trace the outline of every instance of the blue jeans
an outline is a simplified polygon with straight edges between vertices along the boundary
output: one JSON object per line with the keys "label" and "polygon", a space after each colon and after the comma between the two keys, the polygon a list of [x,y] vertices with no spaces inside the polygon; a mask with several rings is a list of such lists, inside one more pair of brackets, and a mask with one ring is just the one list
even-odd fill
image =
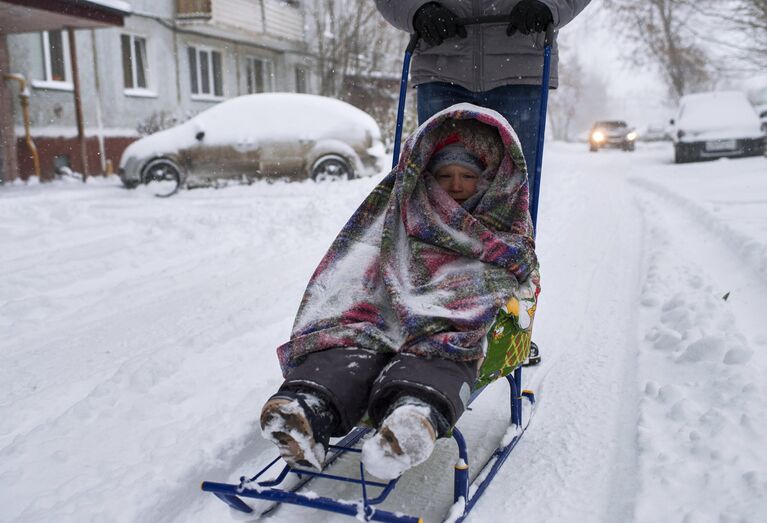
{"label": "blue jeans", "polygon": [[417,85],[417,104],[419,125],[436,113],[457,103],[467,102],[497,111],[507,119],[519,138],[528,169],[528,178],[531,197],[531,206],[535,189],[534,185],[535,161],[537,146],[537,135],[539,123],[540,87],[531,85],[509,85],[482,92],[474,92],[457,85],[440,82],[432,82]]}

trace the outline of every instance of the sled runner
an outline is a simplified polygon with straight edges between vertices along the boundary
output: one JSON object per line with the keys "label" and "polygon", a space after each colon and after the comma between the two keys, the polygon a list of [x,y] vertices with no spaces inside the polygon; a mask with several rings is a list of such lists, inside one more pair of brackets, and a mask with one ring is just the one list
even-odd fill
{"label": "sled runner", "polygon": [[[358,475],[344,476],[331,473],[334,463],[341,457],[362,452],[357,445],[371,429],[358,426],[334,445],[330,444],[323,471],[316,471],[282,464],[279,456],[251,478],[242,477],[238,485],[203,481],[202,491],[211,492],[235,510],[254,515],[267,514],[283,503],[287,503],[346,515],[367,521],[398,522],[422,522],[420,517],[378,508],[396,488],[399,478],[386,482],[367,479],[361,462]],[[445,521],[460,522],[468,515],[520,440],[534,415],[535,397],[532,391],[522,389],[522,366],[528,355],[537,295],[511,299],[499,313],[495,324],[488,334],[488,348],[469,405],[478,397],[487,385],[505,376],[510,389],[510,425],[497,448],[486,462],[470,470],[468,449],[461,431],[454,427],[450,433],[459,450],[454,472],[453,505],[446,510]],[[553,26],[549,26],[546,31],[537,154],[535,160],[535,181],[530,210],[534,227],[537,220],[538,192],[542,160]],[[305,491],[305,487],[317,478],[359,485],[360,497],[351,501],[320,496]],[[413,34],[406,51],[403,66],[392,166],[398,164],[410,60],[419,37]],[[508,15],[469,18],[460,21],[462,25],[508,22]],[[252,498],[269,502],[265,508],[256,513],[242,498]]]}

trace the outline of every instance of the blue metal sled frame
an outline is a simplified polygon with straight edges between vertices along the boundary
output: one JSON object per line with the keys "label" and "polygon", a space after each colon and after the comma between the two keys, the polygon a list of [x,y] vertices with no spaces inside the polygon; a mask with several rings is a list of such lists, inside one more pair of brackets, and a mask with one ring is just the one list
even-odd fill
{"label": "blue metal sled frame", "polygon": [[[270,501],[276,504],[261,514],[267,513],[279,504],[286,503],[362,518],[366,521],[414,523],[423,522],[420,517],[377,509],[376,505],[383,503],[396,486],[398,478],[385,483],[367,480],[361,462],[359,477],[350,477],[331,474],[326,472],[337,459],[348,452],[361,453],[355,446],[370,429],[364,428],[355,428],[337,444],[329,446],[329,457],[322,472],[285,466],[275,479],[269,480],[258,480],[282,460],[278,457],[252,478],[242,477],[238,485],[212,482],[203,482],[201,487],[203,491],[211,492],[231,507],[245,513],[253,513],[253,509],[240,498],[245,497]],[[458,457],[454,472],[454,504],[450,512],[455,513],[457,503],[461,515],[451,521],[460,522],[467,516],[493,479],[525,432],[534,412],[535,398],[532,392],[521,389],[521,369],[517,368],[513,374],[506,377],[510,387],[511,427],[517,427],[516,435],[505,445],[499,446],[477,472],[471,484],[468,450],[464,437],[456,427],[451,434],[458,447]],[[356,500],[340,500],[297,492],[315,478],[321,478],[358,484],[361,488],[361,498]],[[292,473],[300,480],[287,491],[278,487]],[[523,426],[522,417],[522,406],[524,399],[530,403],[530,414]],[[369,497],[369,488],[380,489],[376,497]],[[472,401],[480,394],[481,389],[474,393]]]}
{"label": "blue metal sled frame", "polygon": [[[234,509],[249,514],[255,511],[240,498],[245,497],[270,501],[274,504],[259,515],[267,514],[283,503],[292,504],[361,518],[368,521],[420,523],[424,520],[419,517],[377,509],[376,506],[384,502],[396,486],[398,479],[385,483],[366,480],[362,462],[359,466],[359,477],[349,477],[330,474],[326,472],[338,458],[349,452],[361,453],[355,446],[369,432],[369,428],[355,428],[335,445],[329,445],[329,454],[322,472],[285,466],[275,479],[258,481],[282,459],[277,458],[250,479],[242,477],[238,485],[203,481],[202,491],[211,492]],[[511,375],[505,376],[510,387],[511,427],[516,427],[516,433],[504,446],[503,441],[471,480],[467,445],[463,436],[457,428],[452,429],[452,436],[458,447],[458,457],[454,473],[454,503],[446,515],[453,523],[463,521],[489,485],[527,429],[535,409],[534,392],[522,389],[522,370],[518,368]],[[549,84],[549,76],[553,26],[548,26],[545,38],[537,154],[535,160],[535,189],[532,195],[531,212],[534,228],[536,224]],[[299,491],[316,478],[353,483],[361,486],[361,498],[351,501],[300,493]],[[396,167],[399,157],[410,61],[419,37],[413,34],[405,51],[396,126],[392,167]],[[466,18],[458,22],[464,25],[508,22],[508,15]],[[291,473],[300,480],[287,489],[279,487]],[[523,399],[530,403],[530,414],[523,426],[522,415]],[[369,498],[368,488],[380,489],[376,497]],[[474,401],[484,389],[474,390],[470,403]]]}

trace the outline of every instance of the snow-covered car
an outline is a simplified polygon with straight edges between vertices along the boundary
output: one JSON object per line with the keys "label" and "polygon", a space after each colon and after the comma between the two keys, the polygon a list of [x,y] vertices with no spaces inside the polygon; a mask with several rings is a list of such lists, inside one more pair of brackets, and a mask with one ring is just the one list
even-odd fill
{"label": "snow-covered car", "polygon": [[119,173],[125,186],[131,188],[153,180],[178,180],[181,186],[208,185],[222,179],[251,180],[262,178],[277,178],[293,180],[312,179],[319,181],[331,179],[349,179],[377,174],[384,169],[385,151],[378,125],[368,114],[340,100],[313,95],[289,93],[264,93],[237,97],[223,102],[201,113],[184,123],[142,138],[128,146],[121,157]]}
{"label": "snow-covered car", "polygon": [[594,123],[589,134],[589,151],[596,152],[602,148],[619,148],[628,151],[634,151],[637,137],[636,131],[629,127],[625,121],[613,120],[615,121],[598,121]]}
{"label": "snow-covered car", "polygon": [[653,123],[638,131],[638,136],[637,140],[644,142],[649,142],[670,141],[671,137],[665,124]]}
{"label": "snow-covered car", "polygon": [[750,92],[749,98],[761,122],[761,127],[764,133],[767,134],[767,86],[763,86]]}
{"label": "snow-covered car", "polygon": [[765,150],[765,134],[761,127],[760,120],[745,94],[739,91],[719,91],[687,95],[681,98],[675,118],[671,120],[676,163],[725,157],[761,155]]}

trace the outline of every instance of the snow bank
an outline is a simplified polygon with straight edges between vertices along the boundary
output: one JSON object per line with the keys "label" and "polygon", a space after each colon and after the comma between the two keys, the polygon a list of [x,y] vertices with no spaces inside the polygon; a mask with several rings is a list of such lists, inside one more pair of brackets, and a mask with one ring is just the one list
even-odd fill
{"label": "snow bank", "polygon": [[642,393],[638,431],[639,462],[641,482],[635,510],[636,521],[752,521],[754,516],[767,513],[767,461],[759,443],[767,440],[767,394],[762,377],[767,360],[763,313],[767,306],[767,255],[762,238],[756,239],[751,235],[764,227],[767,216],[751,203],[754,193],[742,190],[744,183],[762,184],[762,159],[701,164],[695,170],[680,169],[675,177],[648,176],[632,178],[633,184],[648,191],[637,195],[646,220],[646,272],[642,286],[640,323],[644,338],[639,358],[639,374]]}
{"label": "snow bank", "polygon": [[767,243],[764,236],[756,237],[739,229],[737,224],[732,224],[722,218],[715,213],[689,197],[684,196],[655,181],[633,177],[632,182],[663,197],[692,215],[723,241],[730,245],[739,255],[743,261],[755,271],[763,281],[767,283]]}
{"label": "snow bank", "polygon": [[[642,314],[646,342],[639,358],[642,392],[638,438],[642,482],[636,510],[636,521],[745,521],[767,510],[767,461],[755,442],[767,438],[767,408],[763,401],[765,392],[760,376],[763,358],[755,365],[750,365],[756,349],[767,349],[767,340],[749,340],[738,327],[737,310],[720,295],[711,274],[696,265],[680,265],[676,248],[660,250],[651,253],[643,294],[655,298]],[[648,234],[655,240],[664,239],[664,233],[654,226]]]}

